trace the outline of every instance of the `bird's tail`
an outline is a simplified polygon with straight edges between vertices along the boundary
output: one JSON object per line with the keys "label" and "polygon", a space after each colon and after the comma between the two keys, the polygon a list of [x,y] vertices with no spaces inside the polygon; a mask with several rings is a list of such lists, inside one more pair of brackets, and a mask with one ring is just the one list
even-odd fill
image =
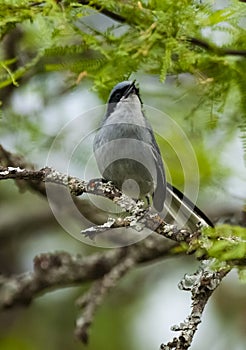
{"label": "bird's tail", "polygon": [[168,183],[167,184],[167,191],[165,203],[164,202],[165,220],[168,222],[172,222],[177,225],[181,227],[187,227],[193,230],[197,229],[200,226],[209,226],[213,227],[214,226],[210,219],[206,215],[187,197],[180,191],[176,188]]}

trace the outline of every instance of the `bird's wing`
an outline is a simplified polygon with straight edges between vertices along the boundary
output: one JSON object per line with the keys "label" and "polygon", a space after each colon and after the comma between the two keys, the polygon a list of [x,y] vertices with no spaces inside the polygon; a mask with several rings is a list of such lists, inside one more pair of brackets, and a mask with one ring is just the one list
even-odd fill
{"label": "bird's wing", "polygon": [[164,203],[166,196],[166,180],[163,162],[162,159],[159,147],[155,139],[154,134],[150,125],[147,119],[146,120],[146,124],[147,128],[149,131],[149,135],[150,139],[149,141],[152,147],[152,150],[154,158],[156,170],[156,187],[153,194],[153,205],[155,209],[160,213],[163,209]]}
{"label": "bird's wing", "polygon": [[160,213],[163,209],[164,203],[166,196],[166,181],[164,169],[162,159],[160,153],[155,150],[157,149],[153,149],[156,167],[156,173],[157,177],[156,178],[156,187],[153,194],[153,205],[155,209]]}

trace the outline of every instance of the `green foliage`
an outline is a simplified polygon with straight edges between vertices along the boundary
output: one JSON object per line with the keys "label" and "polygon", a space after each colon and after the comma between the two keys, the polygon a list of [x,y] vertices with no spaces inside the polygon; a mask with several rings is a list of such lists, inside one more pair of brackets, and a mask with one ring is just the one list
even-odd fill
{"label": "green foliage", "polygon": [[[0,24],[2,41],[0,47],[0,88],[3,92],[3,97],[0,97],[3,108],[9,95],[9,89],[15,89],[30,77],[51,72],[63,72],[67,79],[67,88],[71,88],[89,79],[93,81],[93,87],[105,101],[109,92],[116,82],[126,79],[138,72],[157,75],[163,83],[168,76],[189,73],[194,77],[193,89],[197,90],[195,98],[192,91],[187,113],[182,116],[183,120],[193,133],[194,145],[202,157],[198,157],[201,172],[208,183],[215,168],[215,155],[209,164],[201,138],[202,134],[212,132],[218,128],[228,127],[228,138],[232,135],[236,127],[240,126],[243,145],[245,150],[245,124],[246,88],[244,76],[245,68],[245,60],[240,55],[228,56],[225,50],[231,48],[239,51],[245,49],[246,35],[242,23],[245,5],[235,0],[223,8],[216,11],[210,3],[178,0],[122,1],[61,1],[45,0],[41,1],[21,0],[0,0]],[[219,31],[224,39],[221,44],[214,41],[212,34]],[[174,168],[174,179],[179,177]],[[208,116],[210,122],[204,121],[204,116]],[[12,49],[6,43],[9,39]],[[192,42],[192,37],[197,40]]]}
{"label": "green foliage", "polygon": [[[0,87],[3,92],[1,103],[4,107],[9,94],[9,89],[15,89],[33,76],[40,76],[45,73],[62,72],[66,78],[67,89],[83,83],[89,79],[93,81],[93,88],[105,101],[109,92],[116,82],[129,78],[136,73],[158,75],[161,82],[171,75],[179,76],[183,73],[188,73],[194,77],[192,88],[184,89],[184,94],[189,95],[189,99],[184,96],[180,98],[184,103],[173,101],[176,105],[175,115],[184,129],[190,131],[190,139],[197,153],[202,183],[211,183],[214,173],[219,173],[218,166],[219,151],[223,149],[222,143],[217,145],[217,152],[208,159],[207,155],[209,151],[204,145],[204,135],[211,135],[218,129],[226,130],[224,143],[234,134],[236,128],[240,127],[243,146],[246,154],[245,128],[246,88],[244,74],[246,69],[244,56],[226,55],[226,50],[231,48],[239,52],[245,49],[246,35],[242,23],[245,4],[234,0],[222,9],[215,10],[210,3],[178,0],[122,1],[56,1],[51,0],[37,1],[0,0],[0,22],[2,41],[0,47]],[[43,138],[43,131],[39,132],[40,124],[34,118],[27,118],[21,125],[35,137]],[[172,167],[172,177],[177,185],[183,183],[178,164]],[[18,112],[9,117],[12,125],[3,124],[12,132],[18,120]],[[215,42],[213,35],[220,32],[222,36],[223,42]],[[9,39],[15,49],[10,50],[5,42]],[[165,107],[172,96],[166,96]],[[20,38],[16,35],[15,30],[19,31]],[[223,176],[229,173],[223,169]],[[167,149],[168,145],[163,145],[163,149]],[[177,77],[176,86],[180,84]],[[180,111],[176,111],[180,103]]]}
{"label": "green foliage", "polygon": [[36,65],[42,55],[42,52],[39,52],[36,56],[24,65],[20,67],[13,72],[11,70],[11,66],[15,61],[15,59],[14,59],[7,61],[1,61],[0,64],[0,89],[12,84],[17,87],[19,86],[18,80],[26,73],[32,68]]}
{"label": "green foliage", "polygon": [[221,261],[229,262],[238,261],[240,264],[240,260],[245,259],[246,255],[246,228],[238,226],[221,225],[214,228],[216,229],[208,228],[204,229],[200,241],[200,246],[205,249],[209,256],[210,257],[215,258]]}
{"label": "green foliage", "polygon": [[[234,0],[229,7],[216,11],[207,5],[196,4],[192,1],[149,1],[148,3],[131,1],[127,2],[121,1],[93,1],[88,5],[83,5],[74,1],[65,1],[61,6],[50,0],[36,2],[7,0],[1,4],[1,20],[2,36],[8,32],[17,23],[21,25],[25,33],[24,41],[26,46],[28,36],[30,46],[24,48],[36,51],[35,56],[44,52],[44,60],[53,58],[55,62],[44,64],[43,69],[54,70],[68,70],[77,74],[84,70],[93,78],[96,89],[104,94],[107,89],[106,94],[120,77],[127,78],[132,73],[140,70],[158,74],[163,81],[167,74],[176,74],[186,72],[197,74],[200,70],[209,78],[213,78],[213,85],[226,83],[230,84],[230,76],[234,74],[237,60],[233,61],[224,56],[218,55],[219,51],[206,52],[198,47],[189,44],[188,37],[195,37],[202,38],[202,30],[209,28],[214,32],[219,27],[222,32],[229,33],[231,46],[236,49],[241,49],[244,41],[239,41],[243,34],[243,30],[238,24],[242,16],[240,11],[244,7]],[[89,15],[94,14],[99,8],[104,13],[121,21],[109,23],[104,31],[93,24],[89,26],[86,21]],[[21,76],[9,69],[10,79],[1,79],[2,86],[13,83]],[[219,88],[220,94],[226,96],[228,89]],[[222,24],[228,21],[228,26]]]}
{"label": "green foliage", "polygon": [[215,259],[214,264],[216,268],[225,266],[225,264],[231,266],[237,267],[239,277],[242,282],[246,284],[246,270],[245,266],[246,260],[246,227],[225,225],[221,225],[214,228],[207,228],[203,230],[202,235],[196,243],[199,247],[196,253],[198,257],[204,256],[204,255]]}
{"label": "green foliage", "polygon": [[[241,56],[225,55],[226,46],[235,50],[243,50],[246,39],[245,31],[240,23],[243,19],[244,4],[234,0],[226,7],[217,11],[210,5],[192,1],[164,1],[158,0],[146,1],[104,1],[78,2],[74,1],[54,2],[53,0],[37,1],[0,0],[0,22],[2,42],[0,46],[0,88],[16,88],[27,78],[37,74],[57,71],[69,73],[68,87],[76,86],[88,78],[93,80],[93,87],[105,101],[109,92],[116,82],[127,79],[133,74],[139,72],[158,75],[163,83],[167,76],[188,73],[194,75],[196,88],[200,93],[200,98],[186,117],[192,127],[199,124],[197,111],[204,110],[210,117],[210,121],[203,130],[213,130],[221,126],[221,115],[224,119],[229,106],[231,110],[230,121],[232,129],[245,123],[246,89],[244,76],[245,62]],[[212,34],[219,31],[225,39],[223,44],[218,44],[213,41]],[[7,50],[5,41],[9,37],[16,49]],[[21,33],[21,38],[17,38],[13,28]],[[232,97],[237,99],[237,103],[231,103]],[[242,132],[243,146],[245,143],[244,131]],[[197,43],[192,42],[191,38],[196,38]],[[101,16],[100,12],[108,17]],[[3,98],[1,104],[5,102]]]}

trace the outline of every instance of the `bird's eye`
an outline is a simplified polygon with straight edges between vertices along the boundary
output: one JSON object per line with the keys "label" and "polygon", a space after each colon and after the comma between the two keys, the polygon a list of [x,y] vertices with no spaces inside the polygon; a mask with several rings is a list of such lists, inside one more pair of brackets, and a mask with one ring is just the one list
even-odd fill
{"label": "bird's eye", "polygon": [[119,92],[118,91],[115,95],[116,100],[120,100],[121,98],[121,93]]}

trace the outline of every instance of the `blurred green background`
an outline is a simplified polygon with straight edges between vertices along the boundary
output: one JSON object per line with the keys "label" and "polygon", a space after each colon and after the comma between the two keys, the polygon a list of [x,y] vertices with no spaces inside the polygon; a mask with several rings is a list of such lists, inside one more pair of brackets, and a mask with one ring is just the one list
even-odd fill
{"label": "blurred green background", "polygon": [[[1,85],[0,98],[2,105],[0,124],[0,142],[8,151],[19,154],[38,168],[48,165],[66,171],[69,163],[69,173],[87,179],[97,176],[97,170],[91,160],[93,135],[104,112],[108,94],[113,85],[122,79],[136,79],[139,85],[147,116],[153,126],[172,183],[182,190],[187,180],[192,187],[194,172],[188,160],[184,168],[180,162],[183,146],[177,142],[177,135],[165,129],[165,115],[173,120],[184,133],[194,152],[199,171],[200,186],[197,203],[213,220],[228,220],[238,222],[245,201],[246,191],[246,181],[244,157],[245,127],[245,107],[238,82],[231,72],[243,67],[242,60],[231,56],[226,58],[199,51],[190,56],[184,50],[183,67],[173,55],[171,60],[162,58],[161,45],[153,44],[153,55],[148,59],[141,53],[139,60],[134,61],[134,54],[138,54],[140,36],[144,30],[145,35],[140,48],[152,51],[147,30],[150,25],[139,18],[136,32],[126,24],[118,26],[107,18],[76,2],[32,2],[2,1],[1,6]],[[98,311],[91,329],[89,346],[85,347],[74,338],[73,333],[77,310],[73,301],[89,288],[89,284],[50,292],[37,298],[28,308],[20,307],[0,312],[0,349],[7,350],[60,350],[75,349],[140,350],[158,349],[161,342],[168,342],[175,334],[169,330],[171,326],[180,322],[188,315],[190,306],[190,295],[178,289],[177,285],[184,274],[194,272],[199,264],[193,256],[171,258],[134,269],[122,280],[106,299]],[[12,180],[0,181],[0,271],[4,276],[32,270],[32,261],[36,254],[62,250],[85,256],[104,249],[89,246],[75,239],[65,231],[56,220],[45,198],[24,188],[21,192]],[[204,313],[203,322],[199,327],[192,349],[199,350],[245,349],[246,334],[245,319],[246,302],[244,285],[239,282],[236,273],[231,272],[214,294]],[[198,2],[183,4],[179,2],[183,23],[181,32],[188,29],[205,36],[214,44],[233,43],[234,47],[240,48],[240,30],[245,28],[238,19],[243,16],[235,2]],[[156,13],[167,27],[173,10],[179,13],[174,2],[141,1],[140,5],[156,9]],[[191,12],[192,6],[200,6],[192,22],[185,12],[185,5]],[[132,2],[119,1],[122,11],[131,11]],[[170,50],[173,50],[172,33],[167,33]],[[159,65],[152,66],[161,57],[164,61],[161,73]],[[76,149],[70,158],[67,152],[75,143]],[[226,23],[234,26],[232,30],[223,30]],[[156,118],[153,108],[162,112]],[[171,141],[171,146],[165,139],[166,133]],[[117,6],[113,0],[107,5]],[[169,5],[170,15],[164,7]],[[123,56],[124,49],[131,47]],[[67,218],[73,223],[68,211]],[[179,54],[185,49],[182,45]]]}

